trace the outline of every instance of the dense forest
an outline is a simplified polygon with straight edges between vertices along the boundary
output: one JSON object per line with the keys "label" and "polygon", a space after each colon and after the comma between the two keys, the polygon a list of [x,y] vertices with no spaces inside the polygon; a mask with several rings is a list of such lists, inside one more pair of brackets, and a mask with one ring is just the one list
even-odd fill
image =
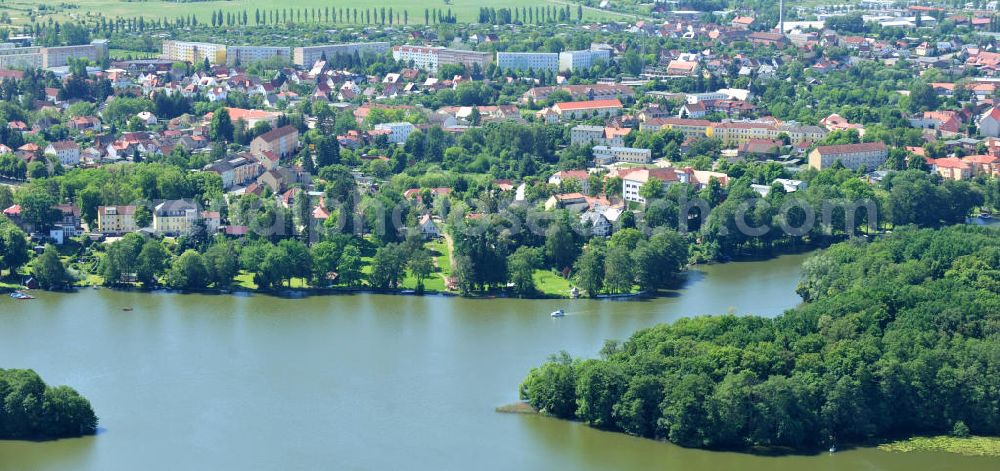
{"label": "dense forest", "polygon": [[995,229],[954,226],[938,230],[903,228],[875,242],[854,241],[837,244],[808,260],[798,291],[807,302],[775,318],[724,316],[697,317],[642,330],[623,343],[607,342],[599,359],[571,359],[565,352],[530,372],[521,386],[521,396],[540,411],[562,418],[579,420],[599,428],[670,441],[683,446],[722,449],[747,449],[751,447],[786,447],[808,449],[835,444],[867,442],[888,437],[958,432],[991,435],[1000,434],[1000,237]]}
{"label": "dense forest", "polygon": [[0,369],[0,431],[0,439],[23,439],[38,440],[66,438],[96,434],[98,420],[89,401],[67,386],[50,387],[33,370]]}

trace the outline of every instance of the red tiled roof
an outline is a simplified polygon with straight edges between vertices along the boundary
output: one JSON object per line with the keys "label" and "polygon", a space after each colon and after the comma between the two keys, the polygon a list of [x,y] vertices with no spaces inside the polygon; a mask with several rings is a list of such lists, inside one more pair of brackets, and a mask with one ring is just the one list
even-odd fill
{"label": "red tiled roof", "polygon": [[622,108],[623,106],[619,99],[611,99],[609,100],[598,100],[574,102],[562,102],[555,105],[557,107],[562,111],[579,110],[602,108]]}

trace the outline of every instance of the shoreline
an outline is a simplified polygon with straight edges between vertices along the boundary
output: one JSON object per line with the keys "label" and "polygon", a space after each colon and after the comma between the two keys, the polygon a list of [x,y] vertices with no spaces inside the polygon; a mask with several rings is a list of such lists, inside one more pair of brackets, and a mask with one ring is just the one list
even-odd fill
{"label": "shoreline", "polygon": [[[964,456],[993,458],[1000,457],[1000,437],[982,436],[956,437],[948,435],[929,436],[917,435],[904,438],[887,438],[860,443],[847,443],[836,447],[840,451],[847,451],[859,448],[870,448],[889,453],[933,452],[956,454]],[[769,448],[753,447],[742,449],[715,449],[694,447],[697,449],[712,452],[733,452],[759,456],[812,456],[827,453],[835,453],[821,448],[815,449]],[[554,420],[563,420],[536,409],[526,401],[519,401],[498,406],[493,411],[504,414],[540,416]],[[636,438],[652,440],[648,438],[631,435],[620,432],[613,432]],[[667,440],[653,440],[659,442],[680,446]],[[585,423],[575,420],[567,420],[589,426]]]}
{"label": "shoreline", "polygon": [[797,255],[820,249],[813,247],[809,249],[777,253],[765,257],[706,262],[687,264],[674,285],[651,294],[645,291],[626,293],[574,297],[567,294],[546,293],[541,291],[529,296],[518,296],[507,292],[494,290],[464,295],[456,291],[425,290],[422,294],[411,288],[377,289],[369,287],[330,287],[326,288],[312,287],[288,288],[277,290],[264,290],[241,287],[235,288],[209,288],[181,290],[160,286],[148,288],[125,284],[108,286],[92,283],[80,282],[65,289],[53,290],[32,289],[14,285],[10,283],[0,284],[0,294],[6,294],[18,291],[42,291],[72,293],[87,289],[105,289],[128,292],[219,295],[245,296],[254,295],[264,295],[282,298],[296,299],[314,296],[329,296],[363,294],[372,294],[402,296],[425,296],[458,297],[469,299],[494,299],[559,300],[586,299],[602,301],[637,301],[657,298],[684,287],[689,270],[704,266],[722,265],[732,263],[745,263],[771,260],[788,255]]}

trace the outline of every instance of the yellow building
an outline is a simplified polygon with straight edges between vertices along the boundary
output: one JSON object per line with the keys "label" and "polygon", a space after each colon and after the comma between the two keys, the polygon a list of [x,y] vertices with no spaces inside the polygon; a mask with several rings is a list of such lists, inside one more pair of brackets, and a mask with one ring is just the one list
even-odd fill
{"label": "yellow building", "polygon": [[221,44],[185,41],[165,40],[162,44],[162,49],[161,58],[165,60],[178,61],[194,63],[201,63],[207,58],[211,64],[226,64],[226,46]]}
{"label": "yellow building", "polygon": [[135,214],[136,206],[98,206],[98,212],[97,231],[104,234],[121,234],[133,232],[139,229],[135,221]]}

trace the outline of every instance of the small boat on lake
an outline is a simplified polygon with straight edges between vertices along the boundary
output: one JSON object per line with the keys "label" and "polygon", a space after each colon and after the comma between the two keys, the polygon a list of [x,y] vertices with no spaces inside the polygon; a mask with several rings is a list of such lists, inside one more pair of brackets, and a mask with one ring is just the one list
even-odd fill
{"label": "small boat on lake", "polygon": [[555,311],[554,311],[549,315],[554,318],[562,317],[566,316],[564,310],[560,309]]}
{"label": "small boat on lake", "polygon": [[133,308],[131,307],[124,307],[123,306],[122,311],[129,312],[133,311]]}
{"label": "small boat on lake", "polygon": [[993,217],[991,213],[983,212],[979,215],[979,217],[980,219],[985,220],[989,220]]}
{"label": "small boat on lake", "polygon": [[20,291],[15,291],[9,294],[12,299],[25,300],[35,299],[34,297],[30,295]]}

